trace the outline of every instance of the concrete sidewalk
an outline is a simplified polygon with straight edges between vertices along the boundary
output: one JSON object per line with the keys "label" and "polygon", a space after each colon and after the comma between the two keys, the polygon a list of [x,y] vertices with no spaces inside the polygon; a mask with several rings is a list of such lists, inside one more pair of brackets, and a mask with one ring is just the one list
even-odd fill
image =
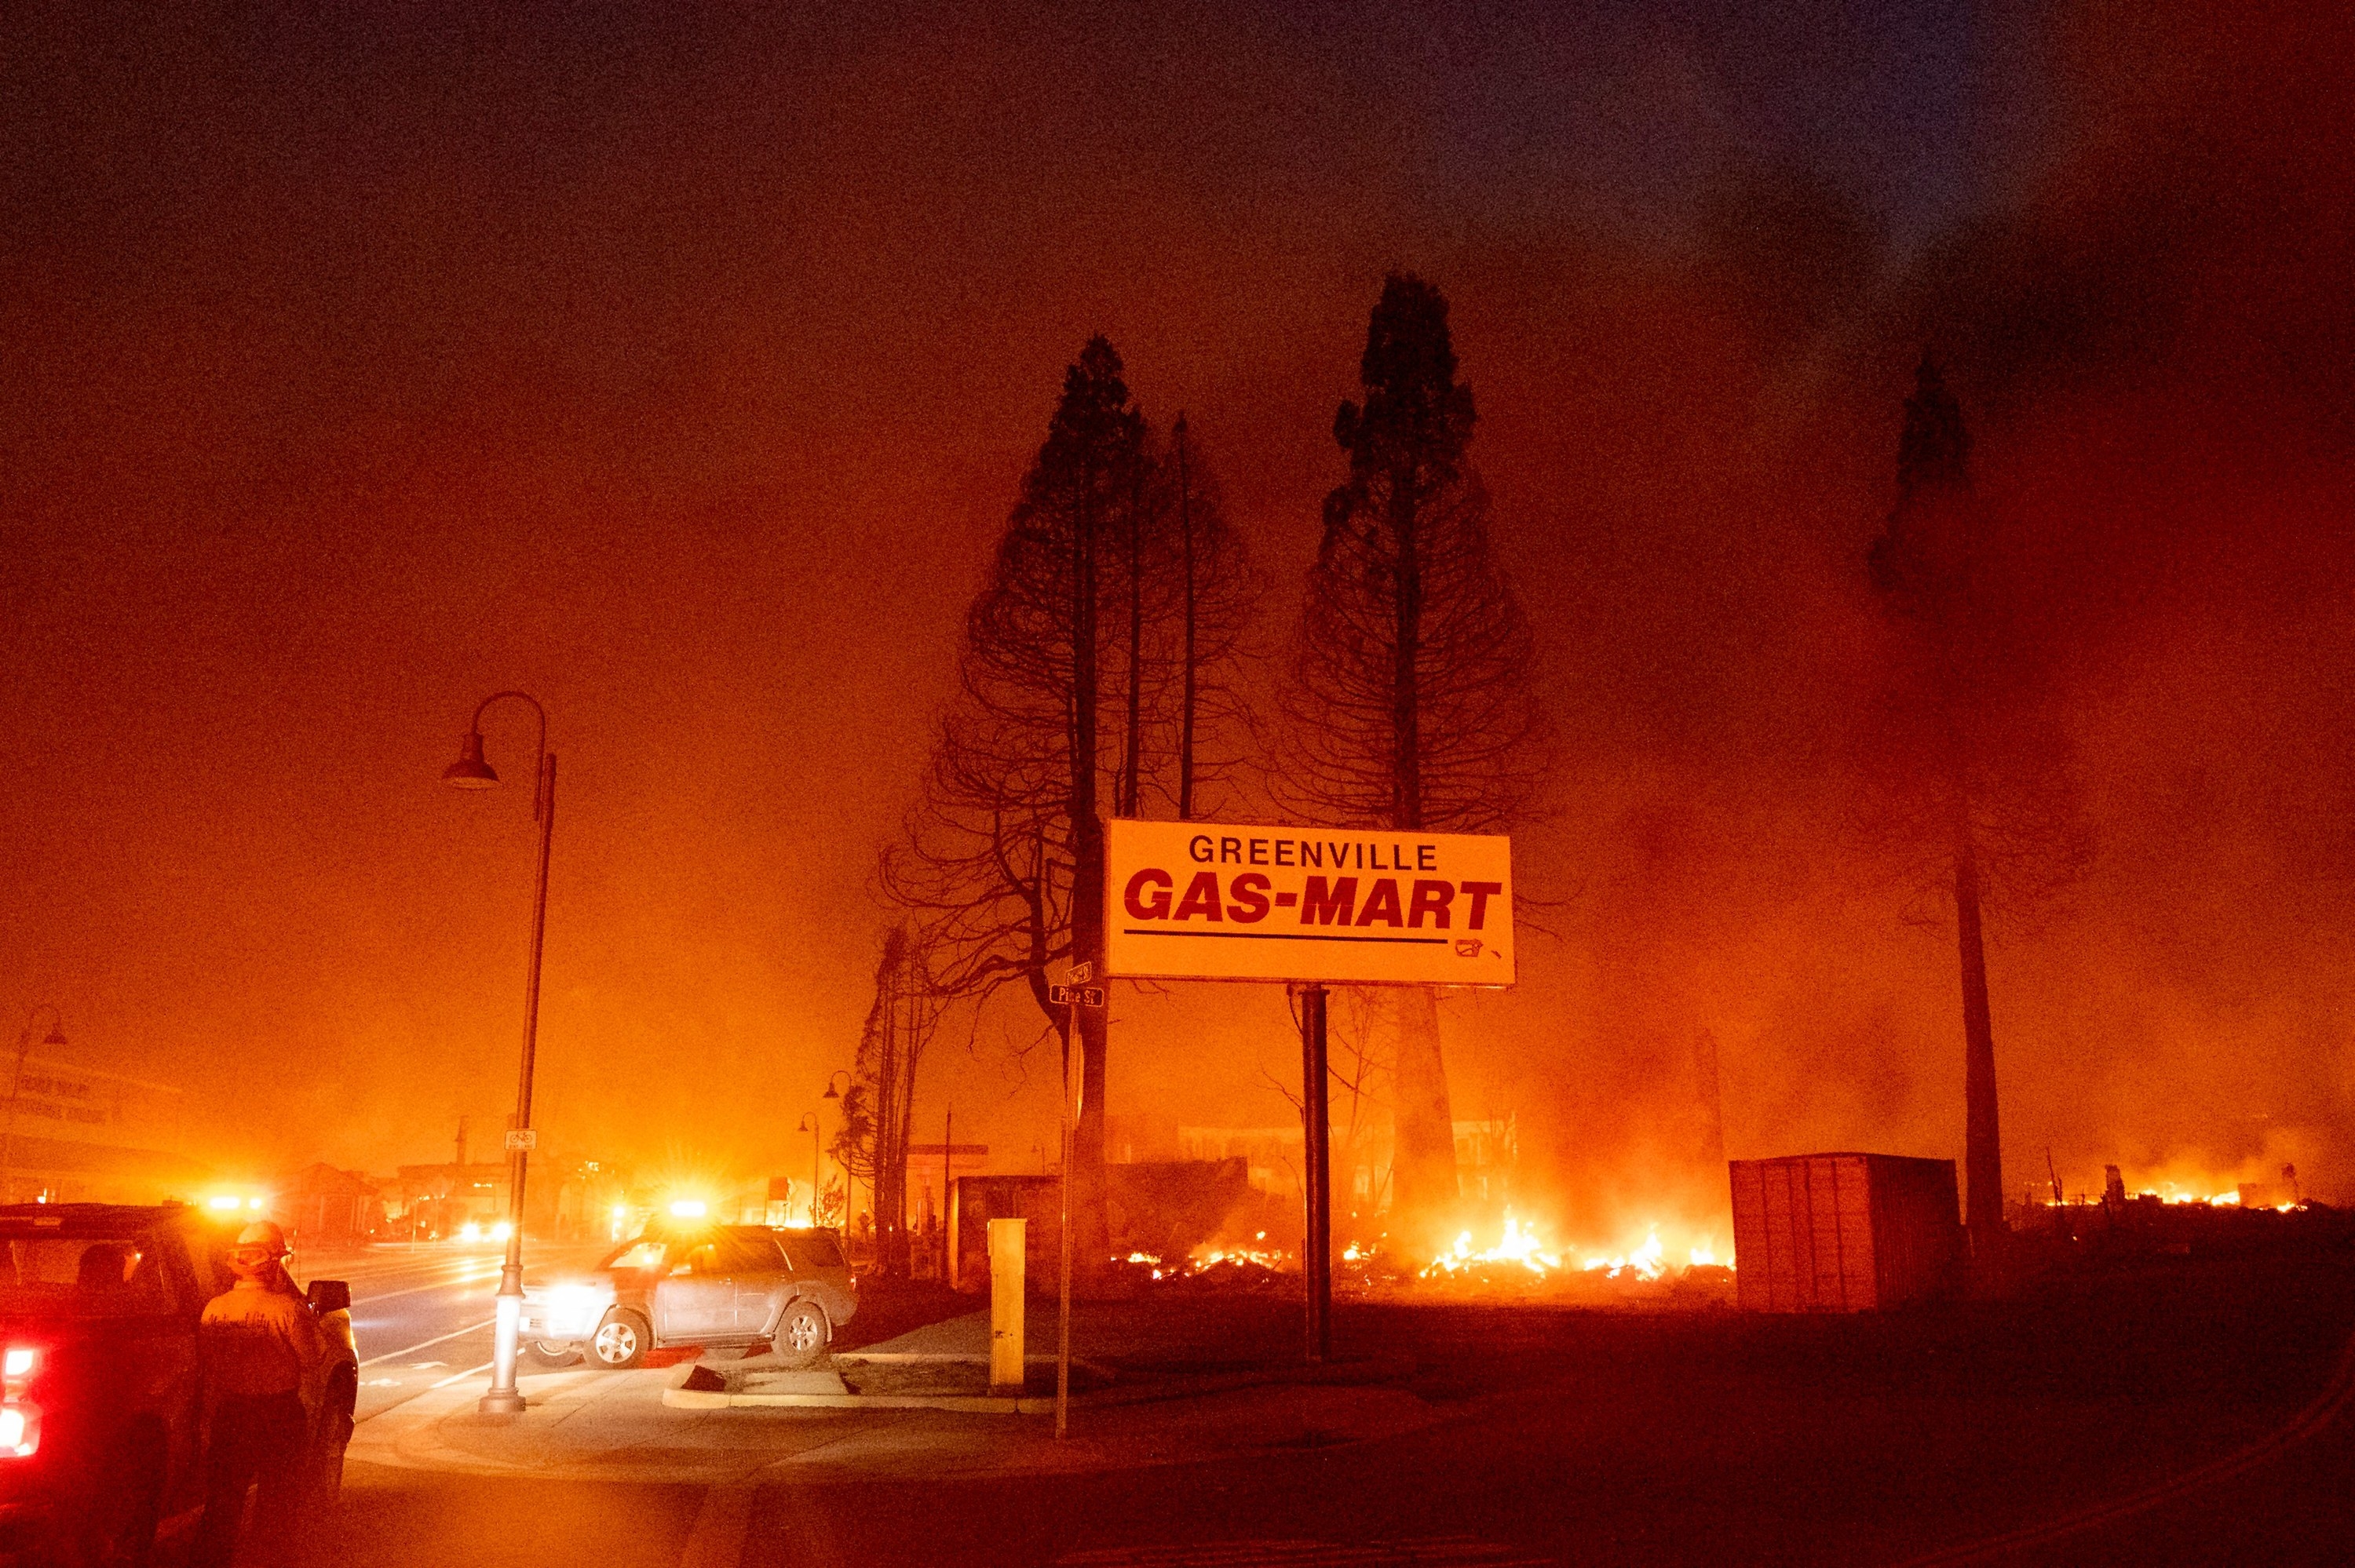
{"label": "concrete sidewalk", "polygon": [[[428,1393],[361,1424],[347,1456],[366,1485],[365,1467],[559,1479],[722,1486],[798,1477],[926,1477],[1078,1472],[1347,1444],[1408,1432],[1437,1419],[1439,1410],[1403,1390],[1364,1381],[1406,1368],[1332,1368],[1333,1381],[1307,1382],[1282,1329],[1286,1314],[1249,1304],[1188,1312],[1116,1304],[1086,1309],[1074,1323],[1074,1353],[1112,1370],[1119,1403],[1074,1404],[1070,1436],[1058,1442],[1049,1415],[960,1414],[925,1409],[667,1408],[663,1396],[685,1380],[687,1366],[616,1373],[576,1369],[523,1378],[531,1408],[519,1417],[482,1417],[474,1408],[481,1391],[474,1379]],[[986,1353],[987,1314],[979,1311],[847,1353],[964,1356]],[[1053,1307],[1032,1306],[1032,1350],[1052,1349]]]}

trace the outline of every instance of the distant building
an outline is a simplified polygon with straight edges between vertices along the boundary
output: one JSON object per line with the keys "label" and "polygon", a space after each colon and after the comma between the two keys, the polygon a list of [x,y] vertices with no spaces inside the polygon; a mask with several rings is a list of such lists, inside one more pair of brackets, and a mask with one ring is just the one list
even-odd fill
{"label": "distant building", "polygon": [[0,1117],[5,1127],[5,1173],[0,1175],[0,1201],[153,1202],[168,1198],[197,1199],[217,1173],[181,1152],[183,1100],[179,1091],[167,1086],[54,1060],[27,1057]]}
{"label": "distant building", "polygon": [[496,1163],[447,1163],[400,1166],[390,1192],[392,1234],[403,1240],[428,1240],[459,1235],[469,1223],[485,1232],[508,1213],[508,1165],[503,1161]]}
{"label": "distant building", "polygon": [[364,1176],[320,1162],[278,1181],[272,1199],[271,1214],[287,1230],[293,1244],[303,1247],[344,1246],[364,1243],[385,1229],[385,1208],[378,1183]]}

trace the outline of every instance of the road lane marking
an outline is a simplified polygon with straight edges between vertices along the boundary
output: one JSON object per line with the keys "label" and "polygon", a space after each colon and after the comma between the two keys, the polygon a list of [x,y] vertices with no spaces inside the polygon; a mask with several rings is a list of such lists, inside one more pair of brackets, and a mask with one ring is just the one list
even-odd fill
{"label": "road lane marking", "polygon": [[496,1319],[485,1320],[432,1339],[369,1359],[358,1363],[361,1368],[368,1367],[436,1345],[496,1324]]}
{"label": "road lane marking", "polygon": [[496,1279],[497,1270],[484,1274],[467,1273],[416,1286],[355,1299],[352,1306],[356,1309],[399,1298],[430,1291],[449,1290]]}
{"label": "road lane marking", "polygon": [[680,1558],[680,1568],[739,1568],[748,1533],[752,1506],[761,1486],[758,1474],[708,1488],[692,1524]]}
{"label": "road lane marking", "polygon": [[437,1390],[491,1370],[495,1363],[490,1361],[477,1366],[453,1374],[431,1385],[432,1389]]}
{"label": "road lane marking", "polygon": [[1905,1560],[1897,1568],[1955,1568],[2009,1554],[2028,1547],[2049,1544],[2090,1529],[2125,1520],[2190,1495],[2205,1487],[2262,1467],[2328,1429],[2355,1401],[2355,1335],[2349,1336],[2323,1391],[2280,1428],[2232,1452],[2124,1498],[2067,1513],[2044,1523]]}

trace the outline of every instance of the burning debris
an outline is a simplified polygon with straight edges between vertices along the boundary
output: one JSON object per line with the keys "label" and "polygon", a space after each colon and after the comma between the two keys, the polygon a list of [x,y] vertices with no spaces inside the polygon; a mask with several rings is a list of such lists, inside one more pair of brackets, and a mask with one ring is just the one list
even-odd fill
{"label": "burning debris", "polygon": [[1418,1272],[1425,1279],[1455,1278],[1476,1273],[1492,1265],[1515,1265],[1539,1279],[1571,1271],[1614,1279],[1659,1280],[1672,1270],[1719,1266],[1714,1237],[1704,1237],[1684,1248],[1686,1262],[1674,1264],[1657,1224],[1647,1224],[1642,1243],[1616,1251],[1598,1250],[1575,1255],[1548,1249],[1534,1224],[1524,1225],[1508,1212],[1498,1245],[1484,1251],[1473,1251],[1471,1232],[1461,1233],[1453,1245]]}
{"label": "burning debris", "polygon": [[1297,1252],[1268,1244],[1265,1231],[1256,1233],[1248,1243],[1202,1244],[1180,1259],[1171,1259],[1138,1249],[1114,1259],[1115,1271],[1147,1286],[1196,1282],[1212,1287],[1253,1289],[1264,1287],[1280,1276],[1299,1274],[1301,1266]]}
{"label": "burning debris", "polygon": [[[1672,1249],[1657,1223],[1645,1224],[1639,1241],[1590,1249],[1558,1246],[1547,1241],[1540,1226],[1508,1212],[1493,1245],[1480,1247],[1468,1228],[1429,1260],[1418,1262],[1391,1245],[1388,1235],[1346,1243],[1335,1258],[1336,1290],[1357,1297],[1408,1298],[1442,1290],[1453,1297],[1617,1300],[1677,1287],[1678,1296],[1731,1294],[1732,1270],[1720,1264],[1718,1238],[1705,1234],[1686,1235]],[[1114,1258],[1114,1266],[1142,1288],[1191,1287],[1255,1291],[1298,1276],[1302,1265],[1296,1249],[1270,1243],[1263,1231],[1246,1241],[1207,1243],[1178,1260],[1138,1249]]]}

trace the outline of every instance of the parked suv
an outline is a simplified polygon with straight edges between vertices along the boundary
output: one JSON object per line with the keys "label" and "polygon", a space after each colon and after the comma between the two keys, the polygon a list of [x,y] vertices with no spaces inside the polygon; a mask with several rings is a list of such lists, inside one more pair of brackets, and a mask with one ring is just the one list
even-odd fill
{"label": "parked suv", "polygon": [[585,1354],[594,1365],[618,1370],[639,1366],[651,1348],[682,1345],[721,1347],[769,1342],[791,1365],[811,1366],[824,1355],[836,1328],[850,1319],[857,1308],[856,1285],[835,1232],[828,1229],[780,1229],[738,1225],[652,1228],[606,1256],[586,1277],[526,1287],[522,1331],[528,1351],[543,1364],[567,1365]]}
{"label": "parked suv", "polygon": [[[197,1340],[203,1305],[234,1282],[226,1259],[234,1234],[182,1205],[134,1206],[71,1203],[0,1206],[0,1559],[128,1564],[145,1561],[160,1520],[202,1505],[204,1404]],[[307,1298],[337,1351],[312,1393],[311,1478],[322,1497],[333,1497],[352,1428],[357,1381],[346,1284],[314,1280]]]}

